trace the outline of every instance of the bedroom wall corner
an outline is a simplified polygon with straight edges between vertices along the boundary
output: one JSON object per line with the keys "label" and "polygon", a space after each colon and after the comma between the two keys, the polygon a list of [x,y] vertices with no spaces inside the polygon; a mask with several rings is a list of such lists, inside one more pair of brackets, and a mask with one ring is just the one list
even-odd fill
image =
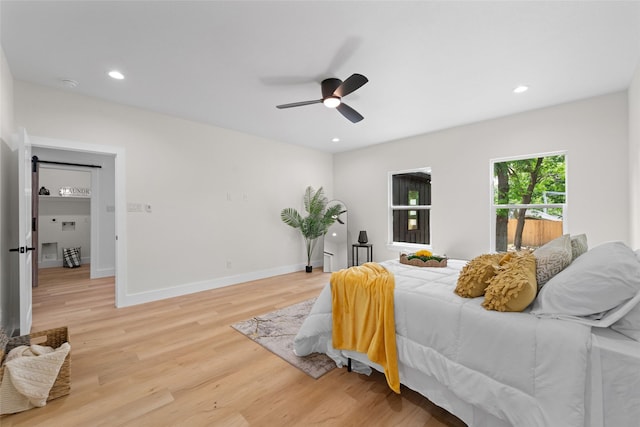
{"label": "bedroom wall corner", "polygon": [[[305,186],[324,186],[328,197],[333,198],[333,170],[331,154],[279,142],[209,125],[20,81],[15,81],[15,121],[35,136],[103,146],[113,146],[126,150],[127,246],[126,299],[123,306],[230,285],[261,277],[302,270],[306,262],[303,242],[298,232],[280,221],[280,209],[287,207],[301,208]],[[316,251],[315,263],[322,262],[322,251]]]}
{"label": "bedroom wall corner", "polygon": [[569,233],[587,233],[590,247],[611,240],[629,241],[628,99],[626,90],[614,93],[434,132],[335,155],[334,176],[336,195],[350,207],[350,222],[354,229],[366,229],[377,261],[398,258],[398,252],[387,247],[388,219],[388,172],[430,166],[433,172],[431,227],[432,246],[435,252],[457,258],[469,259],[489,250],[490,217],[490,159],[562,151],[568,151]]}
{"label": "bedroom wall corner", "polygon": [[630,236],[632,248],[636,249],[640,248],[640,62],[636,68],[628,93],[629,111],[629,178],[630,186],[629,190],[630,210]]}
{"label": "bedroom wall corner", "polygon": [[17,209],[15,209],[17,194],[17,152],[13,150],[11,139],[14,129],[14,83],[12,74],[3,49],[0,49],[0,323],[6,330],[10,334],[19,327],[19,314],[15,309],[19,306],[18,289],[11,289],[11,283],[18,283],[13,279],[17,273],[11,261],[15,255],[7,250],[17,242]]}

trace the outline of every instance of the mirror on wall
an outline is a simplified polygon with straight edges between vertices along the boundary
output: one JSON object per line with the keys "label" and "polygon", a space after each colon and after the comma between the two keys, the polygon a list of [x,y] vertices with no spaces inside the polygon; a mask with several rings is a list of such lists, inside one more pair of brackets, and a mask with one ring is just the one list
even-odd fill
{"label": "mirror on wall", "polygon": [[333,200],[328,203],[327,208],[338,204],[342,205],[343,209],[329,229],[324,238],[324,263],[323,272],[333,272],[348,268],[348,241],[347,237],[348,233],[347,208],[345,204],[338,200]]}

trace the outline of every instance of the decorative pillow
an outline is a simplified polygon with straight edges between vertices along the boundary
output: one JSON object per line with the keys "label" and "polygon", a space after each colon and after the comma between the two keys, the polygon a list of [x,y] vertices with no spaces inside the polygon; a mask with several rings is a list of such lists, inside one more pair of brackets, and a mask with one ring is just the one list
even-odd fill
{"label": "decorative pillow", "polygon": [[581,235],[571,236],[570,241],[571,239],[572,257],[572,261],[576,259],[579,256],[587,252],[588,248],[587,239],[586,234],[579,234]]}
{"label": "decorative pillow", "polygon": [[482,306],[489,310],[516,312],[522,311],[534,301],[537,292],[536,273],[536,260],[532,253],[525,252],[519,252],[512,255],[508,261],[501,265],[497,274],[489,280],[489,284],[485,291],[485,298]]}
{"label": "decorative pillow", "polygon": [[81,267],[81,256],[80,254],[81,248],[77,247],[75,248],[63,248],[63,266],[70,268]]}
{"label": "decorative pillow", "polygon": [[478,297],[483,295],[489,280],[495,275],[500,264],[500,260],[506,255],[503,253],[498,253],[494,254],[486,254],[478,256],[467,263],[462,269],[459,275],[456,288],[454,292],[460,296],[470,298]]}
{"label": "decorative pillow", "polygon": [[572,260],[572,250],[570,237],[568,234],[557,238],[536,249],[533,253],[536,260],[536,273],[538,291],[553,277],[569,265]]}
{"label": "decorative pillow", "polygon": [[640,299],[640,261],[633,251],[622,242],[611,242],[597,246],[579,257],[564,270],[552,278],[541,290],[530,312],[540,317],[550,317],[574,320],[594,326],[608,327],[630,311]]}

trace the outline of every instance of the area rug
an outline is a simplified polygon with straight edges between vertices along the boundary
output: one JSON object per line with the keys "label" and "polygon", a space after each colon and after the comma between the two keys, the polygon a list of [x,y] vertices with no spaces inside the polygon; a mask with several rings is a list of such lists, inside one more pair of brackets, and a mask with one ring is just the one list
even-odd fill
{"label": "area rug", "polygon": [[317,353],[304,357],[296,356],[293,350],[293,340],[316,300],[315,298],[269,313],[230,325],[238,331],[312,377],[316,379],[336,368],[335,362],[324,354]]}

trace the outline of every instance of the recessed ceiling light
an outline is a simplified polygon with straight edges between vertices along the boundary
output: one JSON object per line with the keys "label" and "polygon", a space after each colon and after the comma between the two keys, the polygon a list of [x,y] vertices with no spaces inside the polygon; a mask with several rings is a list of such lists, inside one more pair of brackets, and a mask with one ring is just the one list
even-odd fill
{"label": "recessed ceiling light", "polygon": [[528,86],[524,85],[520,85],[515,88],[514,88],[513,92],[517,94],[526,92],[529,88]]}
{"label": "recessed ceiling light", "polygon": [[124,79],[124,75],[120,72],[116,70],[111,70],[113,71],[109,71],[108,74],[111,78],[118,80],[120,80]]}
{"label": "recessed ceiling light", "polygon": [[334,142],[338,142],[341,140],[337,137],[335,137],[330,141]]}

